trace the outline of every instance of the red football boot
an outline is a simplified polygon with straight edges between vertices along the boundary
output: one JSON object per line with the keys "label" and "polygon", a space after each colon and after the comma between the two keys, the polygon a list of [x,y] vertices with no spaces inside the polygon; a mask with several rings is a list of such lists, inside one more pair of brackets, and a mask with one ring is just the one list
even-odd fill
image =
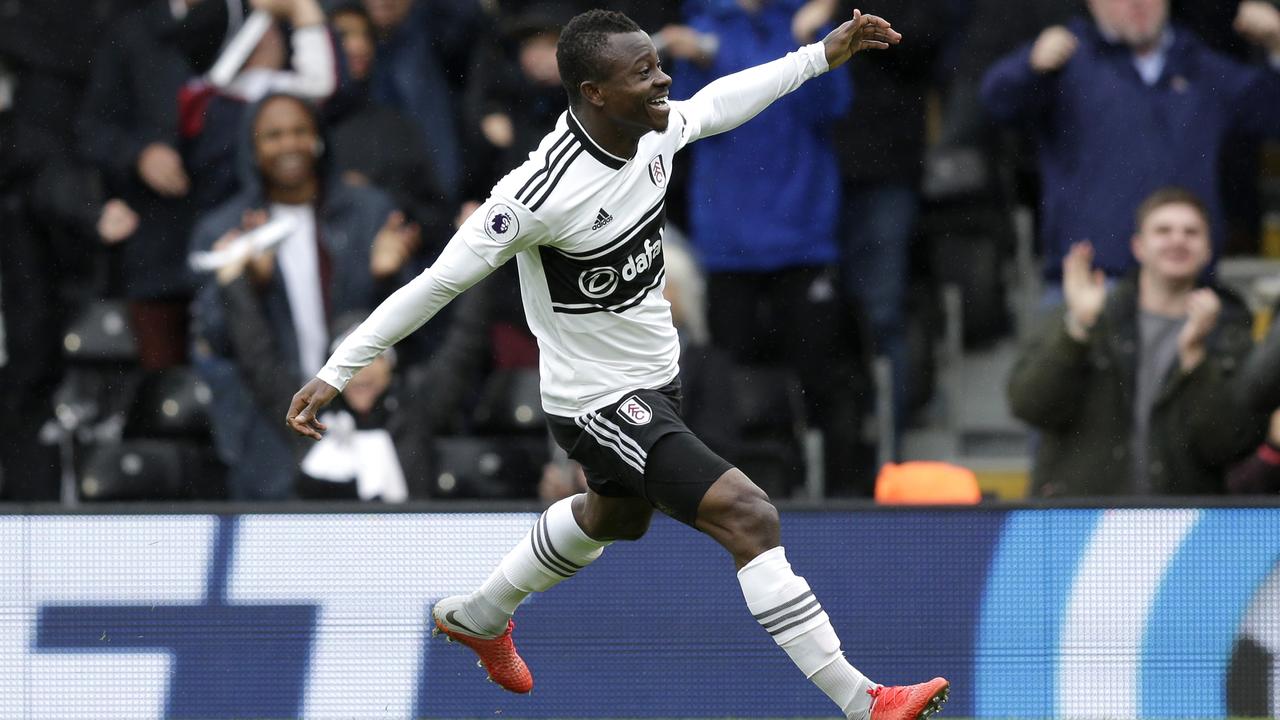
{"label": "red football boot", "polygon": [[478,665],[487,671],[489,679],[508,691],[522,694],[530,692],[533,686],[533,678],[527,666],[516,650],[512,638],[514,622],[509,620],[505,632],[495,637],[487,637],[463,623],[456,616],[462,597],[457,595],[440,601],[431,609],[435,627],[433,634],[443,633],[450,642],[457,641],[474,651],[479,658]]}
{"label": "red football boot", "polygon": [[873,697],[870,713],[871,720],[924,720],[939,712],[949,693],[949,682],[943,678],[937,677],[927,682],[906,686],[879,686],[867,692]]}

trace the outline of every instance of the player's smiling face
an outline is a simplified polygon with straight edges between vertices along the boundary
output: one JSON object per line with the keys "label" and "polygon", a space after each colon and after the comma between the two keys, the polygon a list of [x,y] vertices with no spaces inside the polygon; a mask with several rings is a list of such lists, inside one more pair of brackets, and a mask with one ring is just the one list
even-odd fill
{"label": "player's smiling face", "polygon": [[656,50],[648,35],[642,32],[613,34],[609,38],[609,46],[604,55],[607,63],[605,78],[600,84],[603,113],[616,123],[646,132],[651,131],[665,131],[669,121],[668,95],[672,80],[661,68]]}

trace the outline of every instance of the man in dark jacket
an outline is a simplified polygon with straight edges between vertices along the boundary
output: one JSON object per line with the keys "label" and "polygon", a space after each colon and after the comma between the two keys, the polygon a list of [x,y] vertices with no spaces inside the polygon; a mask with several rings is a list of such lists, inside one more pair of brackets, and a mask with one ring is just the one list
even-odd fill
{"label": "man in dark jacket", "polygon": [[185,267],[186,243],[191,229],[192,211],[187,197],[192,183],[179,151],[178,91],[193,73],[174,39],[189,3],[153,0],[114,24],[95,53],[90,83],[76,127],[80,152],[102,172],[109,193],[124,200],[139,216],[136,232],[121,243],[121,278],[124,291],[130,301],[131,324],[138,341],[140,359],[144,367],[158,369],[185,362],[188,306],[193,290],[193,279]]}
{"label": "man in dark jacket", "polygon": [[1134,267],[1126,241],[1129,214],[1149,192],[1171,183],[1186,187],[1206,201],[1216,243],[1223,239],[1218,167],[1224,142],[1233,130],[1256,136],[1280,136],[1280,39],[1280,10],[1266,2],[1243,3],[1235,25],[1238,32],[1270,53],[1270,69],[1247,66],[1209,49],[1191,30],[1168,23],[1168,0],[1089,0],[1090,17],[1046,29],[1035,42],[1001,59],[985,76],[982,92],[986,108],[1000,121],[1033,125],[1040,151],[1041,193],[1040,221],[1047,278],[1056,283],[1061,262],[1071,244],[1088,238],[1093,243],[1101,270],[1116,278]]}
{"label": "man in dark jacket", "polygon": [[[397,277],[418,241],[416,226],[405,225],[384,194],[372,188],[347,185],[326,171],[319,124],[313,107],[287,94],[269,96],[248,113],[241,155],[241,192],[200,221],[193,235],[192,250],[207,251],[221,238],[234,239],[245,226],[284,218],[291,226],[272,257],[256,265],[251,273],[280,354],[303,378],[322,365],[328,351],[330,319],[352,310],[373,306],[404,278]],[[215,440],[220,456],[231,468],[227,483],[233,499],[289,497],[296,463],[288,438],[271,408],[256,407],[240,366],[258,359],[238,357],[233,349],[227,309],[215,285],[202,288],[196,302],[194,363],[213,391]]]}
{"label": "man in dark jacket", "polygon": [[1211,259],[1208,213],[1203,204],[1186,190],[1164,189],[1153,194],[1140,206],[1131,247],[1139,265],[1137,274],[1109,286],[1087,242],[1074,245],[1063,262],[1065,312],[1058,312],[1016,361],[1008,391],[1013,413],[1042,432],[1033,473],[1034,490],[1040,495],[1193,494],[1222,492],[1225,467],[1258,443],[1265,419],[1239,401],[1237,370],[1251,349],[1251,314],[1233,294],[1196,285]]}
{"label": "man in dark jacket", "polygon": [[1266,439],[1249,458],[1232,468],[1227,477],[1227,489],[1233,493],[1280,493],[1280,321],[1276,320],[1279,305],[1273,312],[1270,329],[1265,339],[1256,346],[1241,371],[1240,399],[1255,412],[1270,415]]}

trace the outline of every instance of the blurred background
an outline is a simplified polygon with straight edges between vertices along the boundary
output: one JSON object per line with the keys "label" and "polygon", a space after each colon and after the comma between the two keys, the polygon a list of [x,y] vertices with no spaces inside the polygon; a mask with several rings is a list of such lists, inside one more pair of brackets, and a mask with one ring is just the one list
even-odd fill
{"label": "blurred background", "polygon": [[[685,412],[693,430],[777,499],[876,498],[889,502],[1113,496],[1280,492],[1280,332],[1269,326],[1280,291],[1280,11],[1271,0],[868,0],[857,7],[890,20],[905,40],[812,81],[737,130],[691,145],[673,169],[668,195],[667,294],[681,338]],[[537,394],[537,346],[524,321],[513,267],[502,268],[358,376],[329,414],[330,435],[318,444],[289,437],[281,420],[293,392],[322,365],[335,343],[395,288],[424,269],[497,180],[523,161],[566,108],[554,57],[560,27],[589,6],[623,10],[651,34],[681,100],[712,80],[817,40],[854,10],[848,0],[705,0],[587,3],[564,0],[9,0],[0,5],[0,420],[0,500],[71,504],[126,500],[553,500],[577,491],[583,479],[548,439]],[[253,253],[232,252],[244,236],[257,239]]]}

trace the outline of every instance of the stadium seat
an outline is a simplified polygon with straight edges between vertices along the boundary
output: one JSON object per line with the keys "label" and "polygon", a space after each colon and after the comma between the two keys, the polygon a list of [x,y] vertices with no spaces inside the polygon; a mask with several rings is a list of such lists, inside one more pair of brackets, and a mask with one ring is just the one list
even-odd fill
{"label": "stadium seat", "polygon": [[137,350],[129,324],[125,301],[104,299],[90,302],[74,321],[70,323],[63,336],[64,353],[70,361],[93,362],[132,362],[137,360]]}
{"label": "stadium seat", "polygon": [[124,431],[125,437],[176,438],[207,439],[210,435],[209,407],[212,395],[209,388],[190,367],[182,366],[147,374],[142,379],[129,411]]}
{"label": "stadium seat", "polygon": [[80,499],[87,501],[133,501],[167,499],[217,499],[223,494],[222,483],[223,471],[210,448],[191,442],[156,440],[130,440],[115,444],[98,445],[91,450],[80,475]]}
{"label": "stadium seat", "polygon": [[486,380],[473,415],[473,431],[483,434],[545,434],[545,419],[541,404],[538,369],[534,368],[498,369]]}
{"label": "stadium seat", "polygon": [[803,392],[798,378],[789,368],[757,365],[736,368],[733,382],[740,420],[742,443],[731,460],[756,484],[774,498],[786,498],[805,477],[804,444],[806,425]]}
{"label": "stadium seat", "polygon": [[551,458],[549,442],[545,433],[537,435],[438,438],[433,445],[434,469],[429,491],[431,496],[437,498],[480,499],[524,499],[536,497],[537,487],[544,466]]}

